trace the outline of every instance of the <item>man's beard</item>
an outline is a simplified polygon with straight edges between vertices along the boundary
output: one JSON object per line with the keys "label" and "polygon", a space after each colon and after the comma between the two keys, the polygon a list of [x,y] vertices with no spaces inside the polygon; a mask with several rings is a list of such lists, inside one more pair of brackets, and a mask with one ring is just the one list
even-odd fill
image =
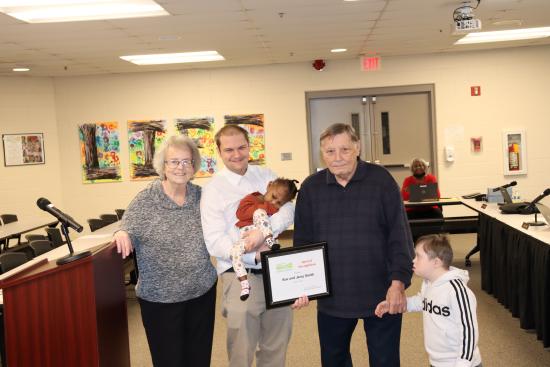
{"label": "man's beard", "polygon": [[425,178],[423,177],[427,174],[424,172],[419,174],[415,173],[413,175],[415,178],[421,180],[419,179]]}

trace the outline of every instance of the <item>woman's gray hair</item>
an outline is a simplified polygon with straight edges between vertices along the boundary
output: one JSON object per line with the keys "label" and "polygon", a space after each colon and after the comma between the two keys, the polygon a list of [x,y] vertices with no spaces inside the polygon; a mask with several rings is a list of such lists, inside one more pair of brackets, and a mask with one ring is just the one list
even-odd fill
{"label": "woman's gray hair", "polygon": [[162,180],[164,180],[165,176],[164,172],[167,148],[171,147],[182,150],[186,150],[190,151],[192,156],[194,173],[200,170],[201,164],[201,158],[200,153],[194,141],[186,135],[174,135],[165,139],[165,141],[156,149],[153,161],[153,167]]}
{"label": "woman's gray hair", "polygon": [[411,161],[410,168],[411,172],[413,172],[414,174],[413,167],[416,162],[422,163],[425,168],[426,172],[428,170],[429,166],[428,162],[421,158],[415,158]]}

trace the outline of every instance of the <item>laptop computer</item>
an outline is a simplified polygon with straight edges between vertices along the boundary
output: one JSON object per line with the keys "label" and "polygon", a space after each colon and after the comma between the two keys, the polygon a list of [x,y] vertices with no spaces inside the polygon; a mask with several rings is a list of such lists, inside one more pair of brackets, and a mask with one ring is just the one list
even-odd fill
{"label": "laptop computer", "polygon": [[544,218],[546,222],[546,223],[550,225],[550,208],[545,205],[540,203],[536,203],[535,205],[540,213]]}
{"label": "laptop computer", "polygon": [[438,192],[438,183],[428,183],[426,184],[413,184],[409,186],[409,192],[410,196],[409,201],[412,202],[435,201],[439,200],[437,192]]}

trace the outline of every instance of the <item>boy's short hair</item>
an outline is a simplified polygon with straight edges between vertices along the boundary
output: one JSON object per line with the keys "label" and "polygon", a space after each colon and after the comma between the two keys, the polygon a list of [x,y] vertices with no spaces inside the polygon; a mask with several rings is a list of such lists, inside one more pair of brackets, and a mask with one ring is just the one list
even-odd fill
{"label": "boy's short hair", "polygon": [[451,247],[449,239],[446,235],[438,234],[432,234],[420,237],[417,241],[415,246],[422,244],[424,250],[430,259],[439,258],[442,262],[445,268],[448,269],[452,263],[453,257],[453,251]]}

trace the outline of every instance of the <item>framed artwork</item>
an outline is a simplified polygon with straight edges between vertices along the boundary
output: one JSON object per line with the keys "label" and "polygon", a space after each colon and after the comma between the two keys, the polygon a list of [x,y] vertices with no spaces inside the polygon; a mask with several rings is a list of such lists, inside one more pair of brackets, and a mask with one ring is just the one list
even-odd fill
{"label": "framed artwork", "polygon": [[250,150],[249,163],[255,165],[265,165],[265,143],[264,120],[264,114],[251,114],[247,115],[224,115],[225,124],[233,124],[241,127],[248,131],[250,143]]}
{"label": "framed artwork", "polygon": [[118,122],[99,122],[95,123],[86,123],[78,126],[79,132],[82,178],[84,183],[118,182],[122,181],[120,163],[119,157],[120,153],[120,145],[118,127]]}
{"label": "framed artwork", "polygon": [[41,164],[45,164],[44,141],[42,133],[27,133],[23,134],[2,134],[4,153],[4,166],[10,166],[32,165]]}
{"label": "framed artwork", "polygon": [[507,131],[503,132],[503,139],[504,175],[520,175],[527,174],[526,141],[525,131],[519,130],[517,131]]}
{"label": "framed artwork", "polygon": [[201,155],[201,167],[199,171],[195,173],[195,177],[199,178],[212,176],[216,171],[217,160],[216,155],[216,146],[214,138],[214,121],[213,117],[197,117],[195,118],[179,118],[175,119],[175,123],[176,129],[180,134],[185,135],[192,139],[196,143]]}
{"label": "framed artwork", "polygon": [[159,177],[153,166],[153,159],[156,149],[164,141],[166,134],[166,120],[141,120],[137,121],[127,121],[128,131],[128,137],[130,172],[130,180],[150,180]]}

